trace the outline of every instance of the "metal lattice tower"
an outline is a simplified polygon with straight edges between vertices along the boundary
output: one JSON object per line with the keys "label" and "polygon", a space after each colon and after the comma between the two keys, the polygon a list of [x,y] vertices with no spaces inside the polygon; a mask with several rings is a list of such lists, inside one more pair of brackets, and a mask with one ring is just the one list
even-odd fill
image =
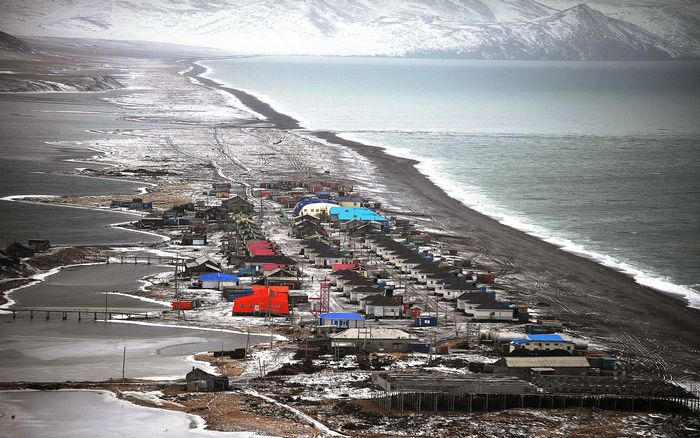
{"label": "metal lattice tower", "polygon": [[319,305],[320,303],[319,310],[320,314],[327,313],[330,311],[330,281],[325,280],[320,283]]}

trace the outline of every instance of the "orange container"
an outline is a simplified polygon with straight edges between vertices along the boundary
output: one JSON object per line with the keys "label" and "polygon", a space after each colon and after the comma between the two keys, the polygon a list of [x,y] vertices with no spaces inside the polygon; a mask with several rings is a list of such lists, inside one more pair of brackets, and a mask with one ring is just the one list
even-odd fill
{"label": "orange container", "polygon": [[193,304],[192,300],[175,300],[173,301],[172,302],[172,310],[192,310],[193,308]]}

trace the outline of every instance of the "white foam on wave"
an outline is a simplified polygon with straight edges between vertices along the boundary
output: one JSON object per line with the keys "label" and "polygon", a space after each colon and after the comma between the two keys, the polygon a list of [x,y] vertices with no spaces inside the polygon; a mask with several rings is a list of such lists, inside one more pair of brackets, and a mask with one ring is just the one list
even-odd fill
{"label": "white foam on wave", "polygon": [[[345,139],[379,147],[390,155],[419,162],[415,167],[448,195],[470,208],[488,216],[507,226],[517,229],[554,245],[563,250],[592,260],[630,276],[639,284],[662,292],[678,295],[687,300],[688,306],[700,309],[700,293],[690,287],[673,283],[670,278],[646,272],[611,256],[594,251],[563,237],[556,236],[554,232],[543,227],[530,223],[516,214],[500,208],[476,187],[456,187],[453,181],[441,175],[433,170],[441,168],[440,163],[436,160],[420,156],[406,148],[386,145],[364,139],[356,133],[342,132],[336,135]],[[320,130],[325,128],[314,127],[310,121],[288,109],[269,96],[240,87],[212,77],[215,73],[213,68],[197,62],[207,71],[201,75],[221,85],[241,90],[268,104],[277,111],[294,118],[308,130]],[[371,133],[387,131],[359,131]]]}
{"label": "white foam on wave", "polygon": [[346,139],[375,145],[382,148],[387,153],[393,156],[410,159],[418,162],[416,168],[424,175],[444,191],[449,196],[470,208],[494,219],[504,225],[517,229],[554,245],[565,251],[590,259],[600,264],[630,276],[639,284],[661,292],[677,295],[687,300],[689,307],[700,309],[700,293],[689,286],[675,284],[670,278],[644,271],[626,262],[588,248],[565,237],[557,236],[556,232],[529,222],[525,217],[498,206],[491,200],[478,188],[455,183],[437,170],[444,167],[438,160],[421,156],[406,148],[377,144],[377,142],[364,140],[355,134],[342,133],[342,137]]}

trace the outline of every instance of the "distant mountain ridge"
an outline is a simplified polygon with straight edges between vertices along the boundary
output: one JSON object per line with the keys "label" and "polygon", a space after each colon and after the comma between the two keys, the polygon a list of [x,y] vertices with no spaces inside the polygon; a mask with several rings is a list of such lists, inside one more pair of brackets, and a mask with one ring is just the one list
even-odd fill
{"label": "distant mountain ridge", "polygon": [[[58,0],[51,2],[25,2],[21,0],[5,0],[0,21],[0,28],[19,35],[58,36],[140,40],[215,47],[241,53],[325,55],[412,56],[506,59],[635,60],[679,59],[700,56],[700,30],[693,32],[700,10],[692,2],[644,0],[637,3],[627,0],[601,0],[579,4],[565,0],[390,0],[382,1],[360,0],[248,0],[155,0],[145,3],[138,0]],[[665,14],[659,20],[654,17],[654,4]],[[598,6],[611,11],[609,16],[599,10]]]}
{"label": "distant mountain ridge", "polygon": [[16,52],[20,52],[33,54],[38,52],[30,44],[12,35],[0,31],[0,50],[7,50]]}

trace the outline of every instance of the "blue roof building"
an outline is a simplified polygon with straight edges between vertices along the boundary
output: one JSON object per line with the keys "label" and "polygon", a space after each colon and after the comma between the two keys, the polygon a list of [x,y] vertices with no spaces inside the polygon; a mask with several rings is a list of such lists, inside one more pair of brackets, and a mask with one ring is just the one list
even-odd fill
{"label": "blue roof building", "polygon": [[238,277],[234,274],[216,273],[207,273],[199,275],[199,279],[202,281],[209,281],[230,282],[234,282],[238,281]]}
{"label": "blue roof building", "polygon": [[356,220],[363,221],[388,222],[388,220],[371,209],[362,207],[334,207],[330,209],[331,219],[342,221],[347,221]]}
{"label": "blue roof building", "polygon": [[221,290],[228,286],[235,285],[239,284],[239,277],[233,274],[227,274],[218,272],[216,273],[205,273],[200,275],[199,278],[202,288],[207,289],[219,289]]}
{"label": "blue roof building", "polygon": [[526,338],[514,340],[510,344],[510,351],[518,350],[541,351],[561,350],[571,353],[574,349],[574,342],[564,338],[558,334],[533,334],[531,335],[527,335]]}
{"label": "blue roof building", "polygon": [[319,326],[333,326],[339,328],[360,328],[364,327],[365,319],[363,315],[356,313],[326,313],[320,315],[320,319]]}

